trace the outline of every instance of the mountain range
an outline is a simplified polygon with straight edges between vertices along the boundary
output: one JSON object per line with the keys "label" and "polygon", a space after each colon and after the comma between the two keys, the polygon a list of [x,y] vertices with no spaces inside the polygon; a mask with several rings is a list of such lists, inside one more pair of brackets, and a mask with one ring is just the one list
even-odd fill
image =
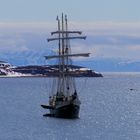
{"label": "mountain range", "polygon": [[[75,42],[76,41],[72,42],[72,49],[74,53],[78,53],[89,52],[91,53],[91,57],[84,59],[79,58],[74,61],[74,65],[83,66],[99,72],[130,72],[134,71],[138,72],[140,71],[139,50],[140,38],[136,36],[124,35],[98,35],[94,34],[96,35],[88,35],[87,39],[88,40],[75,43]],[[54,53],[56,49],[58,44],[56,43],[57,42],[48,44],[46,40],[46,38],[50,36],[51,35],[43,33],[37,32],[23,32],[23,31],[17,33],[13,32],[6,34],[4,32],[0,34],[1,35],[0,42],[0,60],[2,61],[6,61],[13,65],[17,66],[36,65],[49,65],[54,63],[54,61],[45,61],[45,60],[44,56],[49,55],[54,55]]]}

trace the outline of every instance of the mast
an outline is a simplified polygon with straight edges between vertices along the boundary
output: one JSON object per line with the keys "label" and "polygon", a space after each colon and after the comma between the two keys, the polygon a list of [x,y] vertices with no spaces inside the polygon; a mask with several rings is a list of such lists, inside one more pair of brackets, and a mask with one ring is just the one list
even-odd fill
{"label": "mast", "polygon": [[[58,39],[59,37],[58,45],[59,49],[58,47],[59,50],[58,55],[61,56],[61,43],[60,36],[61,38],[60,34],[61,36],[60,32],[61,28],[60,30],[60,18],[59,20],[58,15],[56,19],[58,22]],[[61,68],[61,59],[59,56],[58,60],[59,70],[59,77],[57,81],[58,82],[57,85],[57,95],[60,91],[60,84],[59,84],[61,81],[61,72],[60,74]],[[52,33],[51,35],[53,35]]]}
{"label": "mast", "polygon": [[65,15],[65,21],[66,31],[65,35],[66,33],[66,39],[67,37],[66,42],[65,54],[66,56],[66,74],[67,72],[66,81],[66,90],[68,96],[70,94],[69,91],[70,93],[69,89],[70,91],[70,86],[71,82],[70,77],[68,74],[69,74],[69,67],[68,69],[70,62],[68,61],[71,61],[69,57],[70,49],[70,42],[68,38],[69,33],[68,32],[68,28],[67,19],[67,15]]}
{"label": "mast", "polygon": [[[61,38],[59,34],[59,40],[62,42],[60,43],[62,43],[60,47],[61,47],[61,51],[59,55],[60,56],[63,56],[61,57],[60,58],[61,62],[61,66],[60,63],[59,61],[60,68],[59,66],[59,68],[60,76],[58,82],[59,88],[58,95],[64,95],[65,91],[64,93],[65,89],[65,59],[64,55],[65,51],[64,53],[65,45],[65,44],[64,40],[65,42],[64,37],[65,39],[64,32],[64,25],[63,12],[62,14],[62,18],[61,25],[62,23],[61,27],[62,33],[61,34]],[[60,35],[60,32],[58,32],[59,33]]]}

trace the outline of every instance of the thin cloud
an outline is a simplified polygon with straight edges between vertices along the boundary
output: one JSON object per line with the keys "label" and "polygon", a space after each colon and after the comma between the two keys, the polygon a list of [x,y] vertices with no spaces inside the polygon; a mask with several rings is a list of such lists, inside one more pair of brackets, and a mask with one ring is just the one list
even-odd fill
{"label": "thin cloud", "polygon": [[0,31],[7,31],[8,33],[11,32],[36,32],[40,33],[38,32],[44,32],[42,33],[46,32],[46,33],[51,30],[51,32],[53,28],[55,29],[54,27],[56,26],[55,23],[47,22],[0,22]]}
{"label": "thin cloud", "polygon": [[[83,52],[87,52],[91,53],[91,57],[86,59],[103,58],[116,58],[136,60],[140,60],[140,54],[139,56],[140,48],[140,22],[84,22],[70,22],[69,30],[82,30],[84,35],[86,34],[87,36],[87,40],[85,41],[81,41],[77,40],[72,41],[72,50],[76,53]],[[22,58],[24,59],[28,59],[29,63],[33,61],[29,59],[34,59],[35,62],[35,57],[38,57],[39,54],[41,58],[45,55],[43,54],[49,54],[51,50],[52,49],[56,48],[57,43],[56,42],[48,44],[47,43],[46,38],[51,36],[50,35],[50,31],[54,31],[57,30],[57,23],[55,22],[49,23],[51,22],[41,22],[35,23],[37,22],[25,23],[10,23],[2,22],[4,23],[0,23],[0,48],[1,54],[4,52],[16,52],[15,56],[16,55],[23,55]],[[48,45],[54,46],[56,47],[47,47]],[[37,51],[38,55],[36,55],[35,51],[36,53]],[[29,52],[27,53],[22,53],[24,52]],[[7,58],[9,57],[7,54]],[[29,54],[31,55],[26,55]],[[2,59],[2,54],[1,57]],[[31,56],[33,57],[28,57]]]}
{"label": "thin cloud", "polygon": [[[99,33],[103,32],[107,34],[109,33],[104,31],[119,31],[116,33],[135,32],[139,30],[140,30],[140,22],[107,22],[102,21],[104,22],[69,22],[69,29],[74,30],[82,30],[84,34],[85,30],[87,32],[98,31]],[[41,30],[41,31],[45,29],[50,30],[57,30],[57,22],[53,21],[55,22],[0,22],[0,30],[8,30],[8,29],[20,31],[28,30],[31,31],[37,31]],[[116,32],[112,33],[115,34],[115,33]]]}

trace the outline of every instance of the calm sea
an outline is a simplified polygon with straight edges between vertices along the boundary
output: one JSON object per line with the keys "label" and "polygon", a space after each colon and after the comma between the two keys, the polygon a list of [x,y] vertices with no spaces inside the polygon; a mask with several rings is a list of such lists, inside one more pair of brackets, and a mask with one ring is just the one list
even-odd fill
{"label": "calm sea", "polygon": [[49,97],[48,92],[50,86],[49,81],[52,79],[46,78],[0,78],[0,140],[140,140],[140,73],[104,73],[104,78],[80,78],[76,79],[80,98],[82,103],[80,113],[80,119],[73,120],[50,118],[46,118],[42,116],[47,111],[40,107],[40,105],[47,102]]}

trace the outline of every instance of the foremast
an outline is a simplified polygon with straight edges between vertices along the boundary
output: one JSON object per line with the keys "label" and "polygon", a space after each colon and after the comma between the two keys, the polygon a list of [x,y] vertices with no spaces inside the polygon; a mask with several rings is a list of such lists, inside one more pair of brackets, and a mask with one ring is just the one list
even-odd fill
{"label": "foremast", "polygon": [[[51,31],[51,35],[57,35],[57,37],[49,38],[48,37],[48,42],[57,40],[58,42],[58,53],[57,55],[49,56],[45,56],[46,59],[50,59],[54,58],[58,59],[58,63],[59,67],[58,71],[59,75],[57,82],[58,82],[57,87],[57,93],[55,93],[56,95],[60,97],[61,96],[69,96],[73,94],[77,94],[74,77],[72,77],[70,73],[71,73],[70,67],[72,64],[71,56],[72,57],[76,57],[80,56],[87,57],[89,56],[89,53],[71,54],[70,41],[72,39],[86,39],[86,36],[81,36],[82,32],[80,31],[69,31],[68,29],[67,18],[66,14],[65,17],[62,13],[61,21],[57,15],[58,27],[58,31],[52,32]],[[73,34],[76,34],[80,36],[69,36]]]}

